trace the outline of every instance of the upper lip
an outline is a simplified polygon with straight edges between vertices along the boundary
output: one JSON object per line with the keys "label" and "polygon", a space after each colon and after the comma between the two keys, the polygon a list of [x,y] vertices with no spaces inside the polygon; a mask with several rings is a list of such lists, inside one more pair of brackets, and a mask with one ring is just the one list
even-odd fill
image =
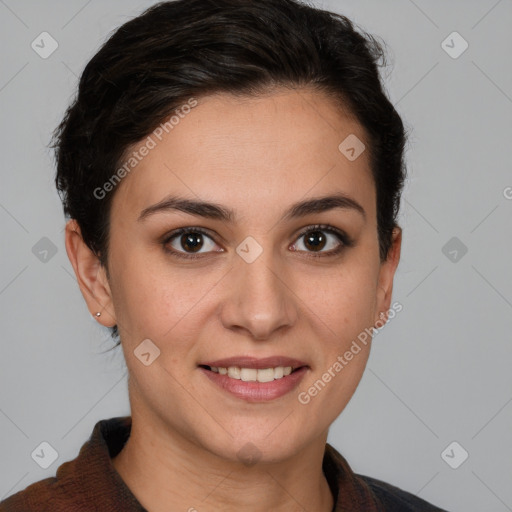
{"label": "upper lip", "polygon": [[221,367],[226,368],[236,366],[242,368],[264,369],[282,366],[285,367],[291,367],[294,369],[308,365],[305,362],[295,359],[283,356],[272,356],[264,358],[258,358],[247,356],[236,356],[233,357],[200,363],[200,365],[214,367]]}

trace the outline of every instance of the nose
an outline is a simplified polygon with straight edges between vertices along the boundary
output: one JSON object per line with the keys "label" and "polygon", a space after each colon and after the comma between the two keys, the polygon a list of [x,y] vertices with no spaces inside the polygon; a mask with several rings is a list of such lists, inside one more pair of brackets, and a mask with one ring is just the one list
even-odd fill
{"label": "nose", "polygon": [[293,292],[293,285],[284,269],[277,266],[270,249],[265,249],[251,264],[236,254],[232,270],[227,277],[228,283],[221,311],[221,319],[225,328],[237,331],[246,331],[254,340],[268,340],[278,329],[285,330],[295,324],[298,317],[297,298]]}

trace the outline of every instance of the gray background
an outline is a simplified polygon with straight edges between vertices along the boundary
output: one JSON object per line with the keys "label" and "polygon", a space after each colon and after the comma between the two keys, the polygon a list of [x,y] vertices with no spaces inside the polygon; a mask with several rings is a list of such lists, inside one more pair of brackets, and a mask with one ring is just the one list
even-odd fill
{"label": "gray background", "polygon": [[[404,231],[402,258],[396,275],[393,299],[404,308],[376,337],[366,373],[352,401],[331,428],[329,441],[345,455],[355,471],[388,481],[451,511],[512,511],[512,378],[511,363],[512,273],[510,267],[512,200],[512,178],[509,149],[512,136],[512,1],[343,0],[314,3],[344,14],[387,42],[390,66],[383,72],[389,94],[411,133],[407,154],[409,178],[406,186],[400,220]],[[51,477],[62,462],[75,458],[98,420],[129,413],[125,367],[122,352],[101,353],[111,346],[108,331],[101,329],[87,312],[63,244],[64,217],[53,184],[53,155],[46,145],[75,91],[78,75],[109,32],[154,3],[137,0],[0,1],[0,49],[1,163],[0,224],[2,231],[0,270],[0,309],[2,316],[2,348],[0,362],[0,500],[43,478]],[[51,56],[43,60],[30,46],[42,31],[48,31],[60,46]],[[30,456],[43,440],[58,451],[58,459],[45,471]],[[454,440],[470,454],[468,460],[453,470],[440,455]],[[470,44],[458,58],[451,58],[440,44],[455,30]],[[461,447],[448,452],[452,465],[460,461]],[[447,39],[453,53],[461,48],[461,41]],[[49,241],[53,243],[57,252],[42,253]]]}

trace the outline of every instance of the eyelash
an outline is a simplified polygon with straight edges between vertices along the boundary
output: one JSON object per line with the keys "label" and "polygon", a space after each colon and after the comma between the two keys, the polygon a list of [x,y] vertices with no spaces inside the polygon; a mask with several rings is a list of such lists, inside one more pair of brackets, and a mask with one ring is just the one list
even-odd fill
{"label": "eyelash", "polygon": [[[308,233],[316,231],[323,231],[337,236],[341,243],[338,248],[325,253],[308,253],[310,257],[316,258],[323,257],[330,257],[337,256],[345,249],[353,246],[354,242],[346,233],[328,224],[317,224],[306,228],[297,235],[297,240]],[[199,227],[187,227],[178,229],[166,235],[162,243],[166,252],[179,258],[189,259],[198,259],[204,257],[204,253],[195,255],[170,249],[167,246],[173,239],[181,235],[189,233],[199,233],[212,238],[209,232]]]}

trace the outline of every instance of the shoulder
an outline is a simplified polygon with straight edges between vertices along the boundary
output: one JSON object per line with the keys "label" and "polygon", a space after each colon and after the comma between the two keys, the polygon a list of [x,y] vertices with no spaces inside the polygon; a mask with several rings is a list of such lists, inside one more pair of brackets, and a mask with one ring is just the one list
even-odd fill
{"label": "shoulder", "polygon": [[53,508],[54,499],[57,497],[59,487],[57,483],[56,478],[52,477],[31,484],[23,490],[12,495],[0,502],[0,512],[47,512]]}
{"label": "shoulder", "polygon": [[374,495],[377,501],[384,511],[403,512],[448,512],[436,506],[411,493],[393,485],[378,479],[363,475],[356,474],[356,477],[364,482],[370,489]]}
{"label": "shoulder", "polygon": [[91,512],[91,504],[88,500],[88,495],[84,490],[87,486],[87,481],[82,478],[84,474],[75,470],[78,458],[71,461],[67,461],[60,465],[55,476],[43,479],[32,483],[25,488],[10,496],[0,502],[0,512],[58,512],[71,510],[75,512]]}
{"label": "shoulder", "polygon": [[344,457],[331,445],[327,443],[323,463],[323,469],[335,498],[335,510],[341,512],[341,510],[354,511],[364,510],[366,512],[448,512],[434,505],[413,494],[381,480],[354,472]]}
{"label": "shoulder", "polygon": [[130,491],[112,465],[111,458],[119,452],[130,433],[131,416],[112,418],[98,421],[95,425],[92,433],[89,438],[82,446],[77,457],[60,465],[56,472],[56,476],[35,482],[22,490],[0,502],[0,512],[88,512],[110,510],[117,510],[141,512],[144,510]]}

